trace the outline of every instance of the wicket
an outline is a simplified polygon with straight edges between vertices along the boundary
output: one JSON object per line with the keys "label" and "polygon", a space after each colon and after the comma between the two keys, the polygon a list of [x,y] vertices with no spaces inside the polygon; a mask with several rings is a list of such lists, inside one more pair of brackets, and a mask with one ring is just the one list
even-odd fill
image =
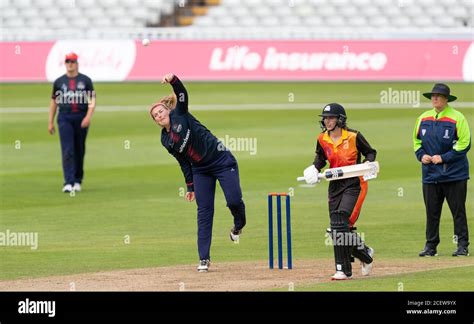
{"label": "wicket", "polygon": [[273,192],[268,194],[268,212],[269,234],[269,268],[274,269],[273,237],[273,196],[276,196],[277,210],[277,227],[278,249],[278,268],[283,270],[283,241],[282,234],[281,199],[282,196],[286,197],[286,227],[287,249],[287,268],[292,270],[292,259],[291,236],[291,227],[290,204],[290,197],[288,193],[279,193]]}

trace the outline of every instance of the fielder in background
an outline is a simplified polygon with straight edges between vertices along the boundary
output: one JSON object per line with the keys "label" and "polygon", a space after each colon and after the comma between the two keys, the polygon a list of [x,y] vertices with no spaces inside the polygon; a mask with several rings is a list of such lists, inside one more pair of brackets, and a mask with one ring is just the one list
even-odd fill
{"label": "fielder in background", "polygon": [[[361,177],[354,177],[329,182],[328,197],[331,236],[333,241],[336,271],[331,280],[344,280],[352,278],[352,268],[351,261],[352,257],[358,258],[361,262],[363,276],[371,272],[373,261],[374,249],[366,246],[359,235],[354,230],[354,226],[359,216],[368,188],[367,182]],[[369,144],[360,132],[347,128],[346,122],[347,118],[344,108],[340,104],[332,103],[325,106],[321,115],[322,119],[320,123],[323,130],[317,138],[316,155],[313,164],[304,170],[304,178],[308,184],[314,184],[321,181],[318,174],[328,161],[331,168],[353,165],[361,163],[361,153],[365,158],[362,162],[374,162],[376,157],[376,151]]]}
{"label": "fielder in background", "polygon": [[452,256],[468,256],[469,239],[465,205],[467,192],[467,181],[469,177],[469,168],[467,154],[471,145],[470,130],[466,119],[463,114],[451,107],[448,103],[458,99],[450,94],[450,88],[444,84],[435,84],[431,92],[422,94],[432,101],[433,109],[422,114],[417,120],[413,135],[414,149],[417,158],[422,164],[423,197],[426,209],[426,242],[424,250],[419,253],[420,257],[437,255],[437,246],[440,242],[439,233],[439,226],[443,203],[445,198],[451,211],[454,221],[454,233],[457,240],[457,249],[453,252]]}
{"label": "fielder in background", "polygon": [[63,192],[68,193],[72,191],[81,191],[81,186],[84,175],[84,168],[85,145],[87,135],[92,116],[95,108],[95,92],[91,78],[78,72],[78,56],[74,53],[68,53],[65,58],[66,74],[56,79],[53,85],[52,98],[50,103],[48,131],[52,136],[55,132],[54,120],[58,107],[59,111],[57,120],[62,153],[62,161],[64,180]]}
{"label": "fielder in background", "polygon": [[214,213],[214,205],[216,182],[218,180],[224,193],[227,204],[234,218],[234,225],[230,232],[230,240],[238,242],[242,229],[246,223],[245,205],[242,199],[242,193],[240,184],[238,164],[231,152],[204,126],[188,112],[188,94],[182,82],[174,75],[170,73],[163,77],[162,83],[170,83],[175,93],[163,98],[151,107],[150,114],[153,120],[162,128],[161,137],[161,143],[178,161],[183,172],[187,187],[186,199],[191,202],[195,197],[198,208],[197,212],[198,232],[198,249],[200,261],[197,271],[202,272],[207,272],[210,264],[210,251]]}

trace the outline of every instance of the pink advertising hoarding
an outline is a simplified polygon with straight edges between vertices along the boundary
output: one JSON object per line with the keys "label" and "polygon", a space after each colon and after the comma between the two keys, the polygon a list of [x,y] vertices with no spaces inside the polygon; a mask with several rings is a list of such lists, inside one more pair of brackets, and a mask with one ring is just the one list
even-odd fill
{"label": "pink advertising hoarding", "polygon": [[172,72],[188,80],[222,80],[226,81],[261,80],[271,81],[286,80],[329,80],[333,81],[344,80],[414,80],[473,81],[474,59],[474,43],[469,41],[154,41],[147,47],[142,46],[140,42],[126,41],[72,41],[0,43],[0,82],[51,81],[64,73],[64,55],[71,51],[78,53],[81,71],[96,81],[144,81],[159,80],[164,73]]}

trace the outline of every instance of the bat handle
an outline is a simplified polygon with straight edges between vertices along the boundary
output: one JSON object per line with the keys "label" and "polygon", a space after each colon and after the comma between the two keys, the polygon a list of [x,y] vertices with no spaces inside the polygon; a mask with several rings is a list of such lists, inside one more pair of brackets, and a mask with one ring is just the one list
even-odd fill
{"label": "bat handle", "polygon": [[305,181],[305,178],[303,177],[297,177],[297,181]]}

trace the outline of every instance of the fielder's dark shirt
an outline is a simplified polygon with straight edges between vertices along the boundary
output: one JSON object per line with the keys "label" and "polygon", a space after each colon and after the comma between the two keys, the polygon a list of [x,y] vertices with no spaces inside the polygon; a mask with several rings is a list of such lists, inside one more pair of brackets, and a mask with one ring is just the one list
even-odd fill
{"label": "fielder's dark shirt", "polygon": [[95,96],[93,84],[90,78],[83,74],[79,73],[76,77],[70,78],[65,74],[54,81],[52,95],[52,99],[54,99],[58,105],[59,113],[72,113],[87,112],[90,98]]}
{"label": "fielder's dark shirt", "polygon": [[225,149],[218,139],[188,111],[188,94],[182,82],[175,76],[170,83],[177,97],[177,101],[176,108],[170,112],[170,129],[169,133],[165,128],[162,129],[161,138],[162,145],[168,150],[168,152],[176,158],[180,165],[189,191],[193,191],[193,177],[192,166],[204,166],[216,160]]}

